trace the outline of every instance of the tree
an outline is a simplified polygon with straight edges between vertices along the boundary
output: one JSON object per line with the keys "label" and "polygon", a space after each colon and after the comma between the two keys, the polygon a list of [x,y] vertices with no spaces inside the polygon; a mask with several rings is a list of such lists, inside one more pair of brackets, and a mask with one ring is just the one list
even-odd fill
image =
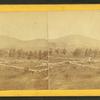
{"label": "tree", "polygon": [[38,55],[38,59],[42,59],[42,52],[43,51],[39,50]]}
{"label": "tree", "polygon": [[30,59],[34,58],[33,57],[33,52],[31,51],[29,51],[28,56],[27,58]]}
{"label": "tree", "polygon": [[34,51],[33,54],[33,58],[37,59],[38,58],[38,54],[37,51]]}
{"label": "tree", "polygon": [[24,49],[18,49],[16,53],[18,54],[16,54],[18,58],[24,58],[25,54],[26,53],[22,50]]}
{"label": "tree", "polygon": [[15,49],[10,49],[9,52],[9,57],[15,57],[16,51]]}
{"label": "tree", "polygon": [[81,56],[82,52],[82,50],[78,48],[73,51],[73,56],[77,57]]}
{"label": "tree", "polygon": [[85,51],[85,55],[84,53],[85,57],[88,57],[93,56],[93,51],[90,47],[90,49],[86,49]]}
{"label": "tree", "polygon": [[59,49],[55,49],[55,53],[58,54],[59,54]]}
{"label": "tree", "polygon": [[43,58],[47,60],[48,58],[48,51],[43,51],[42,56]]}
{"label": "tree", "polygon": [[65,55],[67,51],[65,48],[62,50],[63,55],[64,54]]}
{"label": "tree", "polygon": [[53,52],[52,48],[51,47],[48,51],[48,54],[51,56]]}

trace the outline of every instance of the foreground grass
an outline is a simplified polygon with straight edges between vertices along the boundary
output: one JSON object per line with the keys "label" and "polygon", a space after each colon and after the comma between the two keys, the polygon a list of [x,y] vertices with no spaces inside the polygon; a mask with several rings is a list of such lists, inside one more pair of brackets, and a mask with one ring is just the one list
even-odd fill
{"label": "foreground grass", "polygon": [[[47,66],[42,66],[44,67],[40,66],[40,65],[46,61],[29,60],[15,59],[0,59],[1,64],[0,65],[0,90],[14,90],[19,89],[17,90],[30,89],[47,89],[48,87],[48,80],[46,78],[48,75],[48,71],[34,72],[33,72],[22,70],[26,67],[28,67],[34,70],[39,70],[47,68]],[[17,66],[18,68],[20,67],[23,69],[18,69],[14,67],[10,67],[12,66]]]}
{"label": "foreground grass", "polygon": [[[57,89],[100,89],[100,63],[100,59],[95,59],[95,61],[90,63],[87,62],[86,58],[68,58],[60,57],[58,60],[57,57],[54,57],[49,59],[48,60],[48,64],[46,65],[44,64],[47,63],[47,61],[45,60],[37,60],[31,59],[33,60],[21,59],[15,59],[9,58],[11,59],[0,58],[0,90],[22,90],[26,89],[30,90],[39,90],[52,89],[50,90]],[[33,70],[37,70],[34,72],[28,70],[24,70],[25,67],[27,67]],[[17,67],[12,67],[12,66],[16,66]],[[48,69],[49,70],[44,70],[44,69]]]}
{"label": "foreground grass", "polygon": [[[68,63],[68,61],[66,60],[61,63],[57,62],[54,64],[48,66],[50,66],[49,73],[49,78],[50,76],[49,83],[49,89],[100,89],[100,62],[95,62],[89,63],[84,60],[85,59],[80,59],[80,57],[76,63]],[[72,62],[75,61],[74,57]]]}

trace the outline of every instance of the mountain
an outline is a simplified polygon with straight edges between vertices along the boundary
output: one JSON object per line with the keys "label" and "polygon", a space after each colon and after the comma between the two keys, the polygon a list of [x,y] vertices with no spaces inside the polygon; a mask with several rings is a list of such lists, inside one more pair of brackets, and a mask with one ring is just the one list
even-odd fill
{"label": "mountain", "polygon": [[45,39],[37,39],[33,40],[23,41],[23,44],[21,46],[22,48],[34,50],[47,50],[48,48],[48,41]]}
{"label": "mountain", "polygon": [[20,49],[21,48],[27,50],[43,50],[47,49],[47,40],[43,39],[38,39],[25,41],[10,37],[6,36],[2,36],[1,34],[0,39],[0,49],[4,49],[13,48]]}
{"label": "mountain", "polygon": [[6,36],[0,36],[0,49],[4,49],[13,48],[19,49],[21,48],[25,50],[47,50],[49,46],[49,48],[65,48],[69,49],[82,48],[100,48],[99,43],[100,45],[100,40],[97,40],[89,37],[78,35],[68,35],[70,36],[59,37],[61,38],[47,40],[45,39],[39,39],[29,40],[25,41],[10,37]]}
{"label": "mountain", "polygon": [[88,37],[80,35],[68,35],[70,36],[66,36],[59,38],[51,40],[53,41],[51,42],[56,44],[55,47],[59,47],[60,48],[64,47],[69,49],[80,48],[100,48],[99,43],[100,45],[100,40],[98,40]]}
{"label": "mountain", "polygon": [[10,37],[1,35],[0,38],[0,48],[13,48],[13,47],[17,48],[18,45],[22,43],[22,41],[15,38]]}

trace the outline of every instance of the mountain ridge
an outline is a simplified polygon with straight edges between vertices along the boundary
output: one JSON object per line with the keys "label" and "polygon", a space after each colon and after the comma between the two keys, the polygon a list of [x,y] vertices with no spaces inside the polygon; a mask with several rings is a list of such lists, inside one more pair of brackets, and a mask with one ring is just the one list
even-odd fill
{"label": "mountain ridge", "polygon": [[25,40],[26,41],[18,39],[12,37],[4,36],[0,36],[0,48],[22,48],[27,50],[28,49],[34,50],[38,50],[42,49],[45,50],[49,47],[50,48],[65,48],[69,49],[80,48],[100,48],[100,46],[96,44],[99,44],[100,42],[100,40],[97,40],[93,38],[84,36],[82,35],[69,35],[67,36],[66,36],[54,39],[46,40],[48,39],[41,39]]}

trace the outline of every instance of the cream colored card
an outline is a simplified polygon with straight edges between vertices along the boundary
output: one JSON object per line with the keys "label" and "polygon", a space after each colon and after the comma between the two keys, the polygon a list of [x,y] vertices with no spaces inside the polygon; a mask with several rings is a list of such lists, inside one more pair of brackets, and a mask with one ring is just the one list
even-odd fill
{"label": "cream colored card", "polygon": [[43,6],[35,5],[26,5],[28,6],[22,5],[18,6],[12,5],[4,5],[0,7],[0,64],[0,95],[3,96],[73,96],[78,95],[76,96],[85,95],[100,95],[100,70],[99,72],[100,66],[100,45],[99,47],[100,39],[100,30],[99,26],[100,20],[100,5],[41,5]]}

